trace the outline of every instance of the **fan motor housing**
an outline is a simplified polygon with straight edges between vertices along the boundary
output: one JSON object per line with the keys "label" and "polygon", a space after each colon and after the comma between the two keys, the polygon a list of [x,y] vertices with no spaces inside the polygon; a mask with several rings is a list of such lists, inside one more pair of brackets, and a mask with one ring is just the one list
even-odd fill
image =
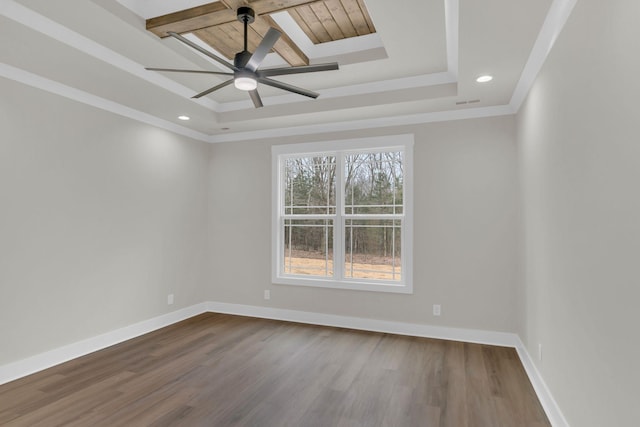
{"label": "fan motor housing", "polygon": [[245,50],[235,54],[234,61],[234,66],[237,68],[244,68],[251,57],[252,53]]}

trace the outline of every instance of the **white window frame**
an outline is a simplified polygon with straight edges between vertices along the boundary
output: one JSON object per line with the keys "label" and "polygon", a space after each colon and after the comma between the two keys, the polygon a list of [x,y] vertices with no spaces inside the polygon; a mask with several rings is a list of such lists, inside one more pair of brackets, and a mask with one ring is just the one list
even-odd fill
{"label": "white window frame", "polygon": [[[272,284],[303,286],[412,294],[413,290],[412,270],[413,237],[413,154],[414,136],[410,134],[389,136],[272,146]],[[403,201],[404,205],[402,218],[401,239],[401,280],[395,282],[351,278],[343,279],[344,246],[345,242],[343,234],[346,216],[344,210],[344,156],[358,152],[377,151],[384,150],[403,152]],[[287,158],[312,154],[325,155],[336,155],[336,165],[339,178],[336,182],[336,211],[333,226],[334,232],[333,265],[335,278],[285,274],[282,272],[284,252],[282,226],[284,219],[283,201],[285,181],[283,163]]]}

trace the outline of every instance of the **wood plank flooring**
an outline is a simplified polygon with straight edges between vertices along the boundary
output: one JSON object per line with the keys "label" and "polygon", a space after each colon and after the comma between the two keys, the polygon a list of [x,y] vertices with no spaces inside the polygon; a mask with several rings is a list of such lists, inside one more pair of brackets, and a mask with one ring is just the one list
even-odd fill
{"label": "wood plank flooring", "polygon": [[208,313],[4,385],[0,386],[0,425],[7,426],[262,426],[368,427],[377,426],[500,427],[537,427],[550,426],[514,349],[449,341],[391,335],[218,314]]}

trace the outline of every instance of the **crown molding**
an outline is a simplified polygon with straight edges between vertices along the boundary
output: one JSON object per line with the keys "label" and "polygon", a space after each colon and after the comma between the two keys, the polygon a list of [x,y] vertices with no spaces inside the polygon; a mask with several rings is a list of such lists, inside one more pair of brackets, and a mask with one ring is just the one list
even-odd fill
{"label": "crown molding", "polygon": [[[578,0],[554,0],[509,104],[503,105],[359,120],[253,131],[229,133],[222,135],[207,135],[143,112],[9,65],[0,63],[0,76],[7,78],[126,117],[198,140],[213,143],[261,139],[275,137],[312,134],[406,125],[516,114],[527,95],[555,42]],[[114,65],[136,76],[182,96],[191,97],[194,91],[156,73],[150,73],[141,65],[19,4],[14,0],[3,0],[0,4],[0,14],[110,64]],[[445,7],[447,38],[447,58],[449,70],[445,72],[349,86],[324,90],[323,97],[333,98],[369,93],[384,92],[418,86],[429,86],[457,82],[458,60],[458,22],[459,0],[445,0]],[[220,104],[208,98],[195,101],[214,111],[221,112],[237,110],[249,104],[245,101]],[[295,96],[284,95],[266,98],[275,105],[292,102]]]}
{"label": "crown molding", "polygon": [[446,40],[447,60],[448,72],[457,82],[458,76],[459,46],[459,0],[445,0]]}
{"label": "crown molding", "polygon": [[[134,0],[115,0],[120,4],[132,11],[145,20],[155,17],[168,14],[175,12],[175,8],[168,1],[146,1],[142,2]],[[180,0],[181,9],[187,9],[199,6],[210,2],[213,0]]]}
{"label": "crown molding", "polygon": [[[93,57],[118,68],[152,84],[186,98],[192,97],[196,92],[165,77],[159,73],[146,70],[144,66],[36,12],[18,3],[14,0],[1,0],[0,5],[0,14],[4,16]],[[453,62],[457,70],[457,6],[458,0],[445,0],[446,5],[451,4],[455,7],[447,7],[450,13],[447,19],[447,56],[450,67]],[[253,109],[252,103],[241,101],[226,103],[219,103],[210,98],[203,98],[193,101],[217,113],[239,109],[243,106]],[[405,78],[375,82],[370,85],[367,93],[373,93],[404,89]],[[342,87],[339,92],[332,90],[321,91],[322,96],[341,97],[360,93],[367,84],[358,84]],[[270,104],[275,97],[275,104],[301,102],[299,97],[287,97],[275,96],[262,99]],[[441,73],[436,73],[435,78],[427,74],[418,77],[418,84],[429,86],[438,83],[431,83],[438,80]],[[375,45],[375,38],[367,38],[369,44]],[[451,17],[451,11],[456,11],[456,16]],[[450,37],[455,37],[455,42],[449,41]],[[454,25],[453,29],[448,27]],[[455,61],[450,58],[455,57]]]}
{"label": "crown molding", "polygon": [[210,142],[210,136],[179,125],[138,110],[123,105],[118,103],[60,83],[43,77],[22,69],[14,67],[8,64],[0,63],[0,76],[51,93],[88,105],[125,117],[201,141]]}
{"label": "crown molding", "polygon": [[[407,89],[414,89],[420,87],[438,86],[453,83],[457,83],[457,79],[449,72],[436,73],[381,81],[351,85],[342,87],[330,88],[318,91],[323,99],[339,98],[343,97],[386,92]],[[219,112],[227,112],[240,110],[249,108],[253,108],[253,103],[249,100],[242,100],[221,104]],[[300,102],[300,95],[290,94],[267,97],[270,106],[286,104],[296,102]]]}
{"label": "crown molding", "polygon": [[559,35],[564,27],[573,9],[578,0],[554,0],[546,17],[543,25],[524,68],[519,81],[515,89],[509,104],[517,112],[526,98]]}
{"label": "crown molding", "polygon": [[[18,3],[14,0],[1,0],[0,5],[0,14],[8,18],[78,50],[93,57],[164,89],[186,98],[193,96],[196,92],[176,82],[157,73],[147,71],[144,66],[60,24]],[[215,111],[219,104],[211,99],[202,99],[194,101],[207,108]]]}
{"label": "crown molding", "polygon": [[397,126],[402,126],[438,122],[511,115],[516,112],[508,105],[473,108],[406,115],[330,123],[283,128],[269,129],[253,131],[232,133],[221,135],[210,136],[209,142],[216,143],[253,140],[280,137],[328,133],[342,131],[383,128]]}

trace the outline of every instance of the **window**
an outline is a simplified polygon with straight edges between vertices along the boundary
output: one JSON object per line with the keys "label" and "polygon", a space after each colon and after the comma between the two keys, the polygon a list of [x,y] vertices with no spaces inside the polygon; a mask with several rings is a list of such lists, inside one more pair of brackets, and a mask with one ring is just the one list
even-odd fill
{"label": "window", "polygon": [[272,150],[273,162],[273,243],[272,266],[274,283],[389,292],[412,293],[411,269],[412,239],[412,159],[413,137],[409,135],[395,136],[316,143],[274,146]]}

